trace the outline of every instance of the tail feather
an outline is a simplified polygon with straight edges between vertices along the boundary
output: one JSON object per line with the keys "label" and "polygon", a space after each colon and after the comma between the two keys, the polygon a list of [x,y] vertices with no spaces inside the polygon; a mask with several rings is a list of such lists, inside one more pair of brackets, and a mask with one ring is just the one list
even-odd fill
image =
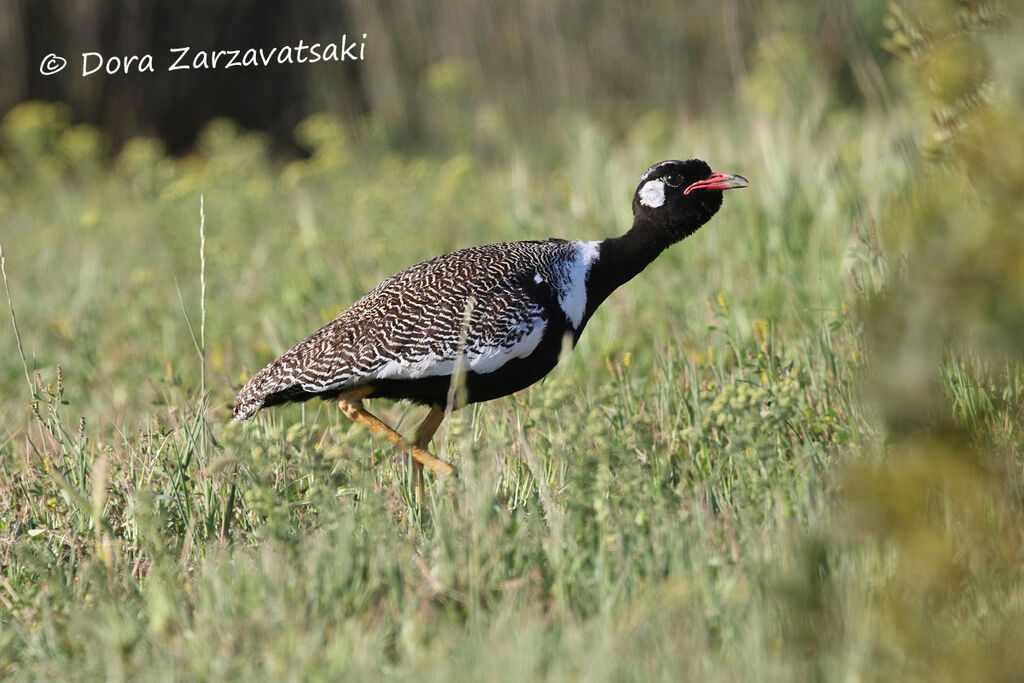
{"label": "tail feather", "polygon": [[342,384],[351,379],[351,375],[345,354],[339,354],[337,348],[343,341],[350,343],[352,334],[339,326],[337,318],[294,346],[251,377],[236,397],[232,415],[233,421],[242,421],[250,419],[263,407],[294,401],[304,401],[316,396],[326,398],[336,396]]}
{"label": "tail feather", "polygon": [[279,362],[275,361],[252,376],[238,394],[236,398],[232,413],[232,420],[237,422],[247,420],[254,416],[263,406],[267,396],[283,388]]}

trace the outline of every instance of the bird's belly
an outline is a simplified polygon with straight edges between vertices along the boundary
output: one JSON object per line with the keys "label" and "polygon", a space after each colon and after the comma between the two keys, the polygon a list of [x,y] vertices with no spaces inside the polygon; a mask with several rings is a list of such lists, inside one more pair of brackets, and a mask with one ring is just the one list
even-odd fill
{"label": "bird's belly", "polygon": [[[548,334],[528,357],[511,359],[495,371],[486,373],[467,372],[465,376],[464,395],[455,397],[457,402],[466,404],[487,401],[511,394],[535,383],[548,374],[557,364],[562,347],[562,334]],[[389,379],[372,381],[374,391],[368,396],[372,398],[407,399],[415,402],[442,407],[447,404],[452,382],[451,374],[410,379]]]}

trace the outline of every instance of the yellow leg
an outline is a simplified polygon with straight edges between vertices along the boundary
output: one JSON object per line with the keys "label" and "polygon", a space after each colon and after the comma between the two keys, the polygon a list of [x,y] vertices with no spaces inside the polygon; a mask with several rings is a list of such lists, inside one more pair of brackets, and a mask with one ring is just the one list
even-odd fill
{"label": "yellow leg", "polygon": [[339,404],[342,411],[345,415],[355,422],[366,426],[374,433],[382,435],[395,446],[410,453],[415,462],[427,467],[437,474],[444,475],[450,474],[453,470],[451,465],[433,456],[422,447],[408,443],[405,439],[392,428],[365,410],[362,399],[357,393],[339,397]]}
{"label": "yellow leg", "polygon": [[[417,429],[415,436],[415,446],[425,450],[433,436],[445,417],[444,411],[436,407],[431,407],[427,415]],[[418,503],[423,501],[423,463],[413,460],[413,467],[415,498]]]}

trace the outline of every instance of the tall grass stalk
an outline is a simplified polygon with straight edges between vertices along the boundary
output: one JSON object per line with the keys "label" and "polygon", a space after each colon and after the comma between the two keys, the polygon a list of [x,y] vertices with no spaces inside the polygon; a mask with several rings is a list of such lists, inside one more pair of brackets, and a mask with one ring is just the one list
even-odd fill
{"label": "tall grass stalk", "polygon": [[199,352],[200,358],[200,412],[203,417],[203,432],[201,440],[201,452],[204,462],[208,462],[207,453],[208,436],[207,431],[206,414],[208,406],[208,397],[206,387],[206,245],[204,194],[200,193],[200,224],[199,228],[200,244],[199,254],[200,260],[200,307],[201,311]]}
{"label": "tall grass stalk", "polygon": [[23,347],[21,335],[18,326],[6,270],[6,257],[4,253],[2,244],[0,244],[0,273],[2,273],[6,295],[9,307],[10,316],[24,375],[29,391],[30,396],[34,396],[34,389]]}

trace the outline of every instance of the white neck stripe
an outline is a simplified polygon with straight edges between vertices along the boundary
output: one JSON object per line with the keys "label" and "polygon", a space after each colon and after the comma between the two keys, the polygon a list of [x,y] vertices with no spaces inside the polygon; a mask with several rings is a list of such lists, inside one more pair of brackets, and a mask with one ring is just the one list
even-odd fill
{"label": "white neck stripe", "polygon": [[586,284],[589,271],[592,265],[598,258],[600,249],[600,243],[595,241],[575,242],[577,249],[575,258],[566,267],[566,279],[564,287],[559,295],[559,303],[574,329],[579,329],[586,308],[587,296]]}

